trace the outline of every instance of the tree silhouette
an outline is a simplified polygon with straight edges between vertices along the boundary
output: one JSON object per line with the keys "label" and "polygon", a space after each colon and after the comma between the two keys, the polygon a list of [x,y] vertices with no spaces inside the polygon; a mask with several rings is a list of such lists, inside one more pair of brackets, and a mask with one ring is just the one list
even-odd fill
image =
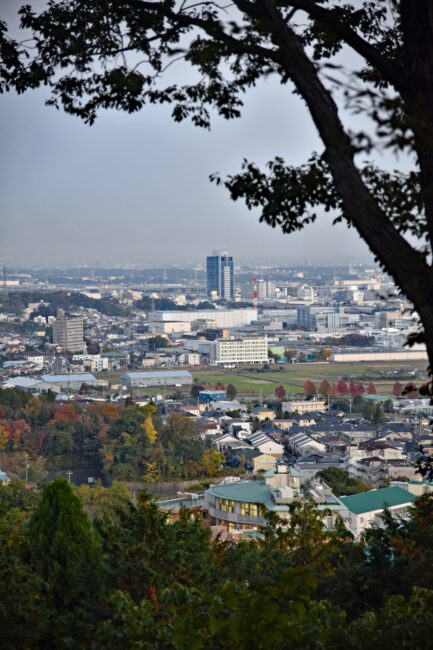
{"label": "tree silhouette", "polygon": [[228,384],[226,388],[226,396],[228,400],[232,401],[236,398],[237,394],[237,390],[235,386],[232,384]]}

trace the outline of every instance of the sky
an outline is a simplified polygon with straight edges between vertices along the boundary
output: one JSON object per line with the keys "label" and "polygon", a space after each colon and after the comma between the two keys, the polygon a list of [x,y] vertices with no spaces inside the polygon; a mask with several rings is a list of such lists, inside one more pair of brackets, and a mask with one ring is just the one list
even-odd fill
{"label": "sky", "polygon": [[[247,94],[242,119],[230,121],[215,117],[210,133],[185,122],[178,125],[171,120],[169,107],[147,107],[133,115],[103,110],[93,126],[87,126],[78,119],[44,105],[46,90],[36,90],[17,97],[14,93],[0,96],[0,122],[2,126],[0,213],[0,261],[6,265],[33,266],[97,264],[176,264],[201,262],[213,249],[228,249],[238,263],[345,263],[371,260],[368,250],[354,230],[342,225],[332,226],[330,217],[324,215],[300,233],[286,235],[259,222],[259,212],[249,212],[243,203],[231,201],[226,190],[209,182],[209,174],[219,172],[224,176],[238,172],[244,158],[263,164],[278,155],[291,164],[305,163],[312,151],[321,149],[314,127],[301,101],[274,80],[268,80]],[[3,0],[0,17],[10,18],[16,2]]]}

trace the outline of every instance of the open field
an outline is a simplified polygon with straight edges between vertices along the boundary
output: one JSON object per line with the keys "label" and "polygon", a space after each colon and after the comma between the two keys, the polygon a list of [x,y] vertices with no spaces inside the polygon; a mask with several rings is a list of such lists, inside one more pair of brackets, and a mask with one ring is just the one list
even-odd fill
{"label": "open field", "polygon": [[[393,385],[397,380],[402,383],[412,380],[418,385],[427,380],[425,365],[421,362],[388,362],[366,363],[358,362],[356,363],[330,363],[276,364],[265,371],[256,367],[250,367],[229,369],[210,367],[193,367],[189,368],[194,378],[200,383],[209,388],[220,382],[226,385],[231,382],[237,388],[239,395],[272,395],[278,385],[283,385],[287,393],[302,393],[304,384],[309,378],[318,385],[324,379],[330,382],[334,382],[343,377],[347,382],[352,379],[365,384],[373,381],[379,394],[391,395]],[[106,379],[112,383],[117,383],[122,372],[112,372],[110,373],[98,373],[98,378]],[[162,388],[146,389],[148,394],[161,393]],[[166,387],[166,393],[173,389]]]}

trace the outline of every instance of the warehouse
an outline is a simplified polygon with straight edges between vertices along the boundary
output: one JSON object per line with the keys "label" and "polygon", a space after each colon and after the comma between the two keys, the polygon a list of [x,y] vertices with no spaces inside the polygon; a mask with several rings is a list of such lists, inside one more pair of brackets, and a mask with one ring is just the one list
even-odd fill
{"label": "warehouse", "polygon": [[142,387],[140,388],[163,386],[175,386],[192,385],[193,381],[191,373],[183,370],[177,371],[166,371],[130,372],[126,373],[120,377],[121,384],[128,387]]}

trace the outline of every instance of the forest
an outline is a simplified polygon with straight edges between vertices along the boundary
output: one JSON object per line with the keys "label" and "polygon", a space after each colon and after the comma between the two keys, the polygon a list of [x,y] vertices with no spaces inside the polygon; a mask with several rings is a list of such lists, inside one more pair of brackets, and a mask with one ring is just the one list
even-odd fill
{"label": "forest", "polygon": [[56,402],[54,394],[31,395],[19,390],[8,389],[0,391],[0,460],[2,469],[12,476],[24,478],[26,462],[28,481],[42,483],[49,473],[58,470],[76,470],[89,467],[90,475],[102,478],[105,483],[115,480],[151,482],[170,479],[192,479],[209,476],[216,476],[221,472],[222,456],[204,443],[191,419],[179,413],[172,413],[163,422],[157,415],[155,405],[151,402],[144,407],[129,401],[123,405],[105,402]]}
{"label": "forest", "polygon": [[149,495],[142,491],[133,499],[122,485],[74,488],[61,477],[45,486],[42,494],[28,489],[19,480],[0,486],[0,619],[3,649],[52,649],[67,648],[100,650],[161,649],[167,650],[196,649],[322,649],[430,648],[433,630],[433,499],[426,495],[416,500],[410,519],[395,521],[386,510],[381,525],[368,531],[359,543],[354,543],[351,534],[342,526],[327,532],[319,514],[308,500],[292,503],[290,522],[284,526],[272,516],[258,539],[236,543],[212,539],[207,529],[186,510],[176,523],[170,524]]}

